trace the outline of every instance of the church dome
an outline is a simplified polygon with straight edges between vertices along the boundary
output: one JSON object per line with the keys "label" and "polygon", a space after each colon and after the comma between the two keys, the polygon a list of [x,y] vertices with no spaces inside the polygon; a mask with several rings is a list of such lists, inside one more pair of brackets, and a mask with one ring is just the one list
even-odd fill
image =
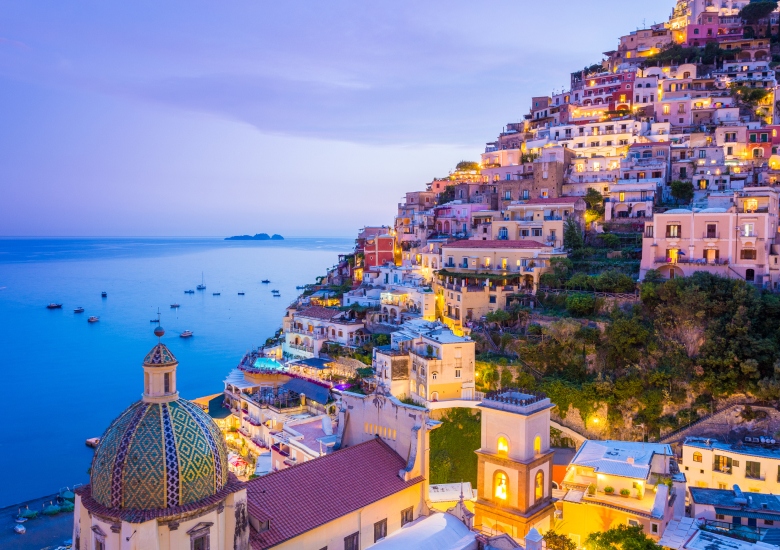
{"label": "church dome", "polygon": [[[178,397],[174,387],[166,386],[165,391],[155,394],[153,388],[158,387],[152,381],[144,395],[144,399],[132,405],[113,421],[101,439],[93,460],[91,474],[92,498],[106,508],[134,510],[157,510],[190,504],[212,496],[224,488],[228,480],[227,449],[220,430],[213,421],[200,407]],[[176,359],[166,346],[161,343],[153,348],[144,360],[144,369],[147,377],[160,369],[173,370],[175,383]]]}

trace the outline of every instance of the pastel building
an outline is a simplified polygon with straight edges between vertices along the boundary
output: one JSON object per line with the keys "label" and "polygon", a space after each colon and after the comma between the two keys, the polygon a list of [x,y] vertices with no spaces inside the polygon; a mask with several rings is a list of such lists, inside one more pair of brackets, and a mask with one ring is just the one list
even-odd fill
{"label": "pastel building", "polygon": [[546,199],[536,199],[510,204],[504,212],[503,219],[494,221],[491,225],[491,240],[509,241],[532,240],[540,241],[554,248],[559,248],[563,246],[563,236],[565,224],[570,217],[582,225],[585,211],[587,206],[584,200],[579,197],[561,197]]}
{"label": "pastel building", "polygon": [[731,278],[740,278],[748,282],[774,288],[778,280],[777,251],[775,245],[778,229],[778,194],[774,188],[754,187],[734,194],[729,207],[699,208],[678,208],[655,214],[654,219],[645,223],[640,279],[644,277],[648,270],[656,269],[665,277],[688,276],[697,271],[705,271]]}
{"label": "pastel building", "polygon": [[324,343],[333,343],[348,347],[354,347],[362,344],[365,337],[365,328],[363,322],[355,319],[350,313],[320,306],[312,306],[301,309],[288,309],[287,314],[283,320],[283,327],[285,339],[283,345],[283,353],[289,356],[301,358],[318,357]]}
{"label": "pastel building", "polygon": [[405,323],[391,335],[391,345],[384,347],[375,348],[372,364],[380,384],[387,388],[394,396],[410,398],[423,405],[432,402],[465,399],[469,400],[475,398],[475,343],[470,338],[456,335],[444,325],[421,320],[413,320]]}
{"label": "pastel building", "polygon": [[780,451],[773,445],[751,444],[730,444],[713,439],[699,438],[687,438],[683,444],[681,466],[691,488],[728,489],[738,484],[746,493],[780,493]]}
{"label": "pastel building", "polygon": [[669,522],[674,518],[684,517],[685,495],[685,477],[679,471],[670,445],[635,442],[609,441],[586,441],[580,448],[568,467],[563,483],[566,494],[556,505],[558,512],[555,525],[556,531],[567,535],[578,545],[582,544],[590,533],[606,531],[619,525],[642,526],[645,533],[656,541],[660,538]]}

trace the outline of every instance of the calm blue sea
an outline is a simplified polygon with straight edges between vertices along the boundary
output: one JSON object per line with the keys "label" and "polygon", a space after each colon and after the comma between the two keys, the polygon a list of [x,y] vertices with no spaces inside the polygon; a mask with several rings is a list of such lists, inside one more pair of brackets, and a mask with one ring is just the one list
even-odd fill
{"label": "calm blue sea", "polygon": [[[55,492],[61,487],[86,482],[92,451],[85,446],[85,438],[100,436],[111,421],[142,394],[142,359],[156,342],[151,321],[160,309],[166,342],[180,362],[178,380],[180,395],[189,399],[222,391],[222,381],[248,348],[260,345],[280,326],[285,307],[298,295],[295,286],[312,282],[354,245],[351,239],[291,239],[281,242],[236,242],[205,238],[171,239],[117,239],[0,239],[0,399],[0,507]],[[203,272],[207,290],[186,296],[184,289],[195,289]],[[62,310],[46,310],[49,302],[63,302]],[[187,340],[177,337],[183,330],[193,330],[194,337]],[[99,324],[87,324],[89,315],[100,316]],[[272,298],[271,289],[281,290],[281,298]],[[85,314],[73,314],[75,307],[84,306]],[[172,302],[182,305],[177,311],[170,308]],[[262,279],[271,279],[272,285],[261,285]]]}

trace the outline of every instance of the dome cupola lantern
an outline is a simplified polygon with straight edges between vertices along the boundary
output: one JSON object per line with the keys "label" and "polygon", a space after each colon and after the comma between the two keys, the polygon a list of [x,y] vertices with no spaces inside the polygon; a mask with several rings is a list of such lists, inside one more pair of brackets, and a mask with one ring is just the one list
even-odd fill
{"label": "dome cupola lantern", "polygon": [[145,403],[165,403],[177,400],[179,396],[176,387],[176,374],[178,362],[170,350],[160,341],[165,332],[161,326],[157,326],[154,331],[159,340],[158,344],[147,354],[143,362],[144,376],[144,390],[142,398]]}

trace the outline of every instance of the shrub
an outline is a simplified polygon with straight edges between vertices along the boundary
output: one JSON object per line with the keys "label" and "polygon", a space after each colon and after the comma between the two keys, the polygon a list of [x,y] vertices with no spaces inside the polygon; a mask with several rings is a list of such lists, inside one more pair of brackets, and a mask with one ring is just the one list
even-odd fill
{"label": "shrub", "polygon": [[626,497],[630,495],[630,490],[623,488],[625,489],[621,489],[620,492],[621,496],[622,496]]}
{"label": "shrub", "polygon": [[538,336],[543,334],[543,330],[542,326],[538,324],[532,323],[527,328],[527,334],[529,335],[533,335]]}
{"label": "shrub", "polygon": [[596,300],[594,296],[585,294],[581,294],[577,293],[566,298],[566,308],[573,316],[587,316],[593,314],[596,304]]}
{"label": "shrub", "polygon": [[606,486],[608,487],[605,487],[604,492],[607,494],[613,494],[614,492],[614,488],[610,486]]}
{"label": "shrub", "polygon": [[588,496],[589,495],[595,495],[596,491],[596,485],[592,484],[590,484],[587,489]]}

